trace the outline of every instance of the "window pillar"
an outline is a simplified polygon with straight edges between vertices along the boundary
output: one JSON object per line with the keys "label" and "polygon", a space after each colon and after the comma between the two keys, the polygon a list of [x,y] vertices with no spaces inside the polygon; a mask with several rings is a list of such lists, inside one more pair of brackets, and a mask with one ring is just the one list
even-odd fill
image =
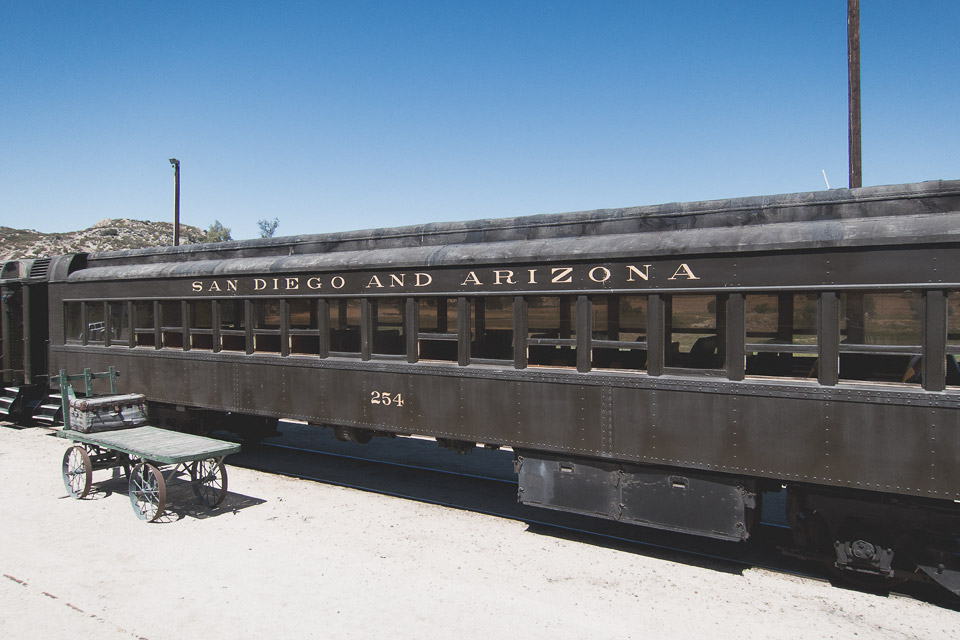
{"label": "window pillar", "polygon": [[745,374],[745,313],[744,296],[740,293],[734,293],[727,296],[726,311],[726,333],[725,340],[726,366],[728,379],[738,381],[744,380]]}
{"label": "window pillar", "polygon": [[818,378],[821,385],[828,386],[836,386],[839,379],[840,308],[837,294],[833,292],[825,292],[820,295],[818,319]]}
{"label": "window pillar", "polygon": [[664,364],[664,348],[666,327],[665,323],[666,311],[662,294],[653,294],[648,297],[647,310],[647,343],[648,347],[647,366],[648,375],[659,376],[663,374]]}
{"label": "window pillar", "polygon": [[[576,302],[576,312],[577,370],[582,373],[590,372],[591,367],[592,343],[592,304],[589,297],[585,295],[579,295]],[[619,313],[619,303],[617,307]]]}
{"label": "window pillar", "polygon": [[947,318],[946,297],[943,291],[926,291],[923,296],[924,303],[922,349],[923,354],[922,375],[923,388],[928,391],[944,391],[946,381],[946,362]]}

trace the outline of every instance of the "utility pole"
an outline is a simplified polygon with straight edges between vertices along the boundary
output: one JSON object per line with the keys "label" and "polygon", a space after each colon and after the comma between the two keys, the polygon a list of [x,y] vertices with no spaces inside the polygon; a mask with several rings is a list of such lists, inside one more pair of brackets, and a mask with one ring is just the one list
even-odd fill
{"label": "utility pole", "polygon": [[179,246],[179,231],[180,209],[180,161],[175,158],[170,158],[169,161],[173,167],[175,172],[175,212],[173,230],[173,246]]}
{"label": "utility pole", "polygon": [[862,188],[861,131],[860,55],[860,0],[848,0],[847,34],[848,38],[848,75],[849,133],[849,188]]}

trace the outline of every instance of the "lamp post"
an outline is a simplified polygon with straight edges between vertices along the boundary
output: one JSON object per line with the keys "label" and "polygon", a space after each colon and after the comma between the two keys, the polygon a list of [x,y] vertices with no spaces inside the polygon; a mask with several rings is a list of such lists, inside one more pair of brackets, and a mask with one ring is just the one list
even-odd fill
{"label": "lamp post", "polygon": [[180,208],[180,161],[175,158],[170,158],[169,161],[173,167],[175,172],[175,216],[173,228],[173,246],[179,246],[179,230]]}

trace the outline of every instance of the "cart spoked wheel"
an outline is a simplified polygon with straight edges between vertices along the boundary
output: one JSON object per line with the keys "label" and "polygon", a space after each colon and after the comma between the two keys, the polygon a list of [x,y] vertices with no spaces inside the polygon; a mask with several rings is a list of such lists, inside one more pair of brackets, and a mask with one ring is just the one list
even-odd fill
{"label": "cart spoked wheel", "polygon": [[62,464],[62,474],[64,485],[68,492],[73,498],[80,499],[88,495],[92,481],[92,466],[90,458],[84,447],[74,445],[65,452]]}
{"label": "cart spoked wheel", "polygon": [[129,481],[129,493],[131,504],[137,517],[148,522],[152,522],[158,519],[164,511],[166,499],[166,486],[161,472],[151,464],[140,462],[132,470]]}
{"label": "cart spoked wheel", "polygon": [[190,467],[190,474],[193,490],[201,503],[208,507],[215,507],[223,501],[227,492],[227,473],[223,463],[215,459],[206,459],[193,462]]}

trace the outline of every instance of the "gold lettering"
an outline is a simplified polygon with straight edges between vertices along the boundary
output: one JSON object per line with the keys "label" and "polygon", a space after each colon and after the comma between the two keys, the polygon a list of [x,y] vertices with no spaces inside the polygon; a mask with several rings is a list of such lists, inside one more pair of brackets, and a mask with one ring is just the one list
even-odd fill
{"label": "gold lettering", "polygon": [[419,272],[415,274],[416,278],[415,286],[418,287],[426,286],[432,283],[433,278],[430,274],[426,273],[419,273]]}
{"label": "gold lettering", "polygon": [[254,290],[257,291],[262,290],[266,288],[267,284],[266,280],[259,278],[254,278]]}
{"label": "gold lettering", "polygon": [[390,274],[390,287],[392,288],[396,286],[400,286],[400,287],[404,286],[404,282],[405,274],[400,274],[399,276],[395,274]]}
{"label": "gold lettering", "polygon": [[295,290],[299,289],[299,277],[286,277],[286,289],[291,291],[291,289]]}
{"label": "gold lettering", "polygon": [[628,282],[634,282],[634,275],[639,276],[642,280],[647,281],[649,280],[649,270],[652,265],[646,264],[647,265],[642,265],[644,270],[642,271],[636,267],[632,265],[627,265],[628,273]]}
{"label": "gold lettering", "polygon": [[211,284],[208,290],[209,291],[217,291],[217,292],[221,291],[221,289],[217,281],[215,279]]}
{"label": "gold lettering", "polygon": [[[607,268],[600,266],[591,269],[588,274],[589,278],[593,281],[598,283],[602,283],[607,281],[611,276],[611,272]],[[599,272],[602,276],[599,278],[595,277],[595,273]]]}
{"label": "gold lettering", "polygon": [[673,275],[669,280],[674,280],[681,276],[686,278],[690,280],[698,280],[699,278],[695,275],[687,264],[683,262]]}
{"label": "gold lettering", "polygon": [[237,287],[238,281],[236,280],[227,280],[226,285],[227,283],[227,290],[230,291],[237,291]]}
{"label": "gold lettering", "polygon": [[320,278],[316,277],[312,277],[307,280],[307,287],[312,290],[316,290],[321,288],[322,284]]}
{"label": "gold lettering", "polygon": [[551,269],[551,273],[553,276],[551,283],[572,283],[572,278],[571,274],[574,268],[568,267],[555,267]]}
{"label": "gold lettering", "polygon": [[482,283],[474,271],[470,271],[464,281],[461,284],[462,287],[468,284],[478,285],[476,286],[482,285]]}
{"label": "gold lettering", "polygon": [[197,292],[202,292],[203,288],[202,282],[200,281],[194,281],[191,285],[192,291]]}
{"label": "gold lettering", "polygon": [[529,277],[528,284],[537,284],[535,276],[536,276],[536,269],[528,269]]}
{"label": "gold lettering", "polygon": [[375,287],[379,288],[383,288],[383,286],[378,277],[379,276],[373,275],[365,288]]}
{"label": "gold lettering", "polygon": [[[512,270],[494,270],[495,279],[494,286],[499,285],[504,283],[509,284],[517,284],[513,279],[514,273]],[[502,279],[505,282],[501,282]]]}
{"label": "gold lettering", "polygon": [[342,289],[345,285],[345,279],[341,276],[334,276],[331,280],[331,285],[336,289]]}

